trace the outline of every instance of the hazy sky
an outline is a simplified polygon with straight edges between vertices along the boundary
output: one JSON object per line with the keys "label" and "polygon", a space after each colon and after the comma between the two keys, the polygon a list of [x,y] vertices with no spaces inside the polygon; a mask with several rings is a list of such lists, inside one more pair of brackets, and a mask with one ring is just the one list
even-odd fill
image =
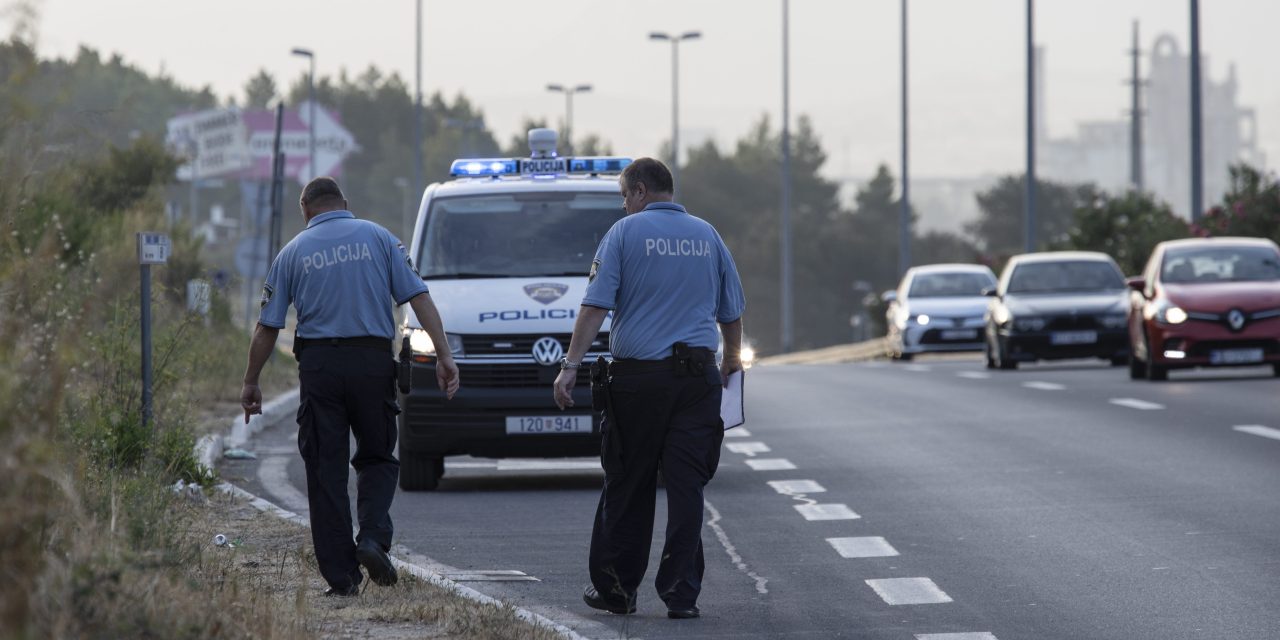
{"label": "hazy sky", "polygon": [[[465,93],[483,108],[490,126],[505,140],[526,116],[561,118],[564,98],[545,92],[546,83],[593,83],[596,91],[575,101],[575,128],[602,134],[621,155],[653,154],[670,132],[670,46],[646,40],[650,30],[702,30],[704,38],[681,46],[681,123],[688,142],[700,133],[728,145],[766,112],[776,124],[781,102],[781,0],[484,0],[424,0],[423,92]],[[413,81],[413,0],[42,0],[39,49],[45,56],[70,56],[82,44],[115,53],[152,73],[162,68],[184,85],[211,85],[220,96],[239,95],[245,80],[262,67],[284,80],[303,72],[306,61],[288,55],[294,45],[315,49],[319,74],[359,71],[372,64]],[[1023,163],[1024,0],[910,0],[913,174],[941,177],[1020,171]],[[897,166],[899,91],[899,3],[895,0],[791,0],[791,113],[810,115],[830,154],[829,174],[865,177],[882,161]],[[1051,136],[1071,135],[1077,121],[1119,118],[1128,105],[1127,78],[1131,20],[1141,20],[1145,48],[1161,33],[1171,33],[1187,48],[1188,0],[1041,0],[1036,3],[1037,42],[1047,47],[1047,115]],[[1236,63],[1242,104],[1257,108],[1262,146],[1273,164],[1280,158],[1279,2],[1271,0],[1207,0],[1202,3],[1202,43],[1213,79],[1225,77],[1228,62]]]}

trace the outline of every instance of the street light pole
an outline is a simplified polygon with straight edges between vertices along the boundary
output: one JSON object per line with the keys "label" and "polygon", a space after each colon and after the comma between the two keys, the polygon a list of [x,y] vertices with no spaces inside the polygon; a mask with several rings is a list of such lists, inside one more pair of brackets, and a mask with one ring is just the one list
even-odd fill
{"label": "street light pole", "polygon": [[789,0],[782,0],[782,99],[781,148],[782,153],[780,255],[781,347],[783,354],[793,350],[792,300],[791,172],[789,117]]}
{"label": "street light pole", "polygon": [[1199,17],[1199,0],[1190,0],[1190,82],[1189,91],[1190,95],[1191,171],[1191,222],[1198,222],[1203,212],[1203,153],[1201,64]]}
{"label": "street light pole", "polygon": [[1036,251],[1037,243],[1036,199],[1035,122],[1035,84],[1034,17],[1033,8],[1034,0],[1026,0],[1026,167],[1024,205],[1025,227],[1025,251],[1029,253]]}
{"label": "street light pole", "polygon": [[422,91],[421,87],[422,31],[422,0],[417,0],[415,16],[415,93],[413,113],[412,140],[414,171],[411,182],[415,198],[421,198],[423,193],[424,167],[422,144]]}
{"label": "street light pole", "polygon": [[565,151],[564,155],[569,156],[573,155],[574,149],[572,136],[573,108],[573,96],[577,93],[581,93],[590,92],[593,87],[589,84],[582,84],[574,86],[555,84],[547,84],[547,91],[562,93],[565,95],[566,103],[565,136],[564,135],[565,147]]}
{"label": "street light pole", "polygon": [[670,166],[676,191],[680,184],[678,177],[679,171],[679,131],[678,90],[679,86],[678,75],[678,65],[679,45],[681,41],[699,39],[702,34],[698,31],[688,31],[678,35],[670,34],[663,32],[650,32],[649,39],[657,41],[669,41],[672,45],[672,120],[671,161]]}
{"label": "street light pole", "polygon": [[909,159],[908,88],[908,0],[901,0],[901,169],[902,191],[900,204],[899,227],[899,276],[905,273],[911,264],[911,231]]}
{"label": "street light pole", "polygon": [[310,152],[309,159],[309,178],[314,178],[317,174],[315,125],[316,121],[316,100],[314,80],[315,70],[315,56],[312,51],[304,48],[294,48],[291,53],[298,56],[306,57],[309,61],[308,85],[309,101],[309,148]]}

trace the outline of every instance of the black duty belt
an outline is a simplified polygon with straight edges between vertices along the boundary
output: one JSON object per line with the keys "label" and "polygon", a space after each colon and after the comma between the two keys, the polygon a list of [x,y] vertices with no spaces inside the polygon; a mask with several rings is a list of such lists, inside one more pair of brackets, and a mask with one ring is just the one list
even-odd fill
{"label": "black duty belt", "polygon": [[610,375],[634,375],[654,373],[677,373],[681,374],[700,373],[702,371],[694,371],[693,368],[715,366],[715,354],[711,349],[697,348],[690,348],[686,357],[682,358],[672,356],[659,360],[616,359],[611,362],[608,370]]}
{"label": "black duty belt", "polygon": [[296,357],[300,355],[304,349],[315,346],[353,347],[382,350],[390,354],[392,349],[392,339],[370,336],[361,336],[359,337],[333,338],[310,338],[294,337],[293,352]]}

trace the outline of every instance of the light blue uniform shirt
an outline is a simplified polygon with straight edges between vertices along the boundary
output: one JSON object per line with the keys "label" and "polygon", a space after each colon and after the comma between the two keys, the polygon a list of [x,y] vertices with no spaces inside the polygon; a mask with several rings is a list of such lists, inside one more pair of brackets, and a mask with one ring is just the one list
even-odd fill
{"label": "light blue uniform shirt", "polygon": [[657,360],[670,356],[675,342],[716,350],[719,338],[716,323],[730,323],[740,318],[746,305],[740,279],[730,252],[714,228],[704,220],[688,214],[682,206],[674,203],[651,203],[641,212],[621,218],[603,237],[595,257],[583,304],[614,311],[610,332],[610,350],[615,358]]}
{"label": "light blue uniform shirt", "polygon": [[284,247],[271,266],[263,291],[260,324],[279,329],[284,327],[288,307],[291,303],[297,310],[296,336],[304,338],[379,337],[391,339],[395,336],[393,309],[429,289],[413,267],[406,248],[386,229],[375,223],[358,219],[349,211],[331,211],[312,218],[305,229]]}

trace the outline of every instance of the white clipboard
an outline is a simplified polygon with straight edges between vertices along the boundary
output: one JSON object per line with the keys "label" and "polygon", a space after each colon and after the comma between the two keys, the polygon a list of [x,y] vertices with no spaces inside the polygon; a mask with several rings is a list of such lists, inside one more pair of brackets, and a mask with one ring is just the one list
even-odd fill
{"label": "white clipboard", "polygon": [[728,385],[723,389],[720,413],[725,430],[740,426],[745,423],[744,404],[744,371],[740,370],[731,373],[728,379]]}

